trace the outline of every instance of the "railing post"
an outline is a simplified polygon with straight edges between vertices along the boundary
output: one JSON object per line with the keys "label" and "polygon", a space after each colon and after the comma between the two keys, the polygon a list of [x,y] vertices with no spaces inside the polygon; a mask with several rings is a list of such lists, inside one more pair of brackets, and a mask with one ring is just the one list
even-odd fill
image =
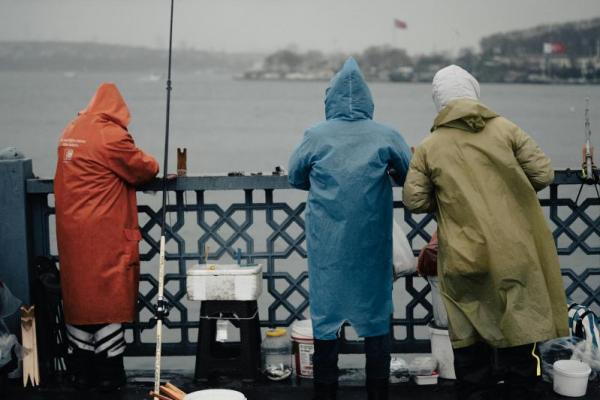
{"label": "railing post", "polygon": [[[26,180],[33,177],[31,159],[0,159],[0,278],[13,293],[17,297],[26,304],[30,304],[30,258],[28,230],[28,214]],[[15,333],[18,326],[18,314],[6,321],[11,331]]]}

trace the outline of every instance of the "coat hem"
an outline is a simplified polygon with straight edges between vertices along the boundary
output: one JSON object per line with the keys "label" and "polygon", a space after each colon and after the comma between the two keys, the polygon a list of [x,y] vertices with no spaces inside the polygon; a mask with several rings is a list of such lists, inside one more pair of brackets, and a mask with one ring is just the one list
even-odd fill
{"label": "coat hem", "polygon": [[111,324],[116,324],[131,323],[135,320],[131,318],[111,318],[109,319],[65,319],[65,323],[72,325],[90,325]]}
{"label": "coat hem", "polygon": [[554,339],[559,337],[568,336],[568,332],[566,335],[559,331],[552,333],[548,333],[537,336],[533,336],[527,339],[511,341],[506,339],[502,340],[496,340],[494,341],[486,340],[480,337],[473,337],[457,340],[451,340],[452,348],[457,349],[467,347],[479,342],[484,342],[494,348],[506,348],[520,346]]}

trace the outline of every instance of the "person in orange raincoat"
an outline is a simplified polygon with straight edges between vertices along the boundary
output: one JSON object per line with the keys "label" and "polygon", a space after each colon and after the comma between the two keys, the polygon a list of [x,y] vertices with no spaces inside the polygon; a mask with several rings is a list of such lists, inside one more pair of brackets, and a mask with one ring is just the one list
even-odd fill
{"label": "person in orange raincoat", "polygon": [[111,390],[125,383],[126,377],[123,365],[123,353],[125,349],[124,331],[121,324],[135,319],[140,270],[138,243],[141,238],[138,223],[135,186],[150,181],[159,172],[159,165],[155,159],[136,147],[132,137],[127,130],[130,119],[128,107],[116,86],[111,83],[102,83],[85,110],[67,125],[59,141],[57,166],[54,182],[58,250],[60,261],[61,283],[69,353],[68,365],[74,386],[85,388],[96,385],[101,389]]}

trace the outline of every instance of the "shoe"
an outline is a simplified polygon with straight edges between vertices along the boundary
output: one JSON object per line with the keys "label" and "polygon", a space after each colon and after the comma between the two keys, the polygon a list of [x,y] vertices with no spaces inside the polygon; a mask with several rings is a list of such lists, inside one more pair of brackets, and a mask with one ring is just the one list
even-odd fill
{"label": "shoe", "polygon": [[387,378],[381,378],[377,379],[368,379],[366,385],[367,390],[368,400],[387,400],[389,395],[388,390],[389,383]]}
{"label": "shoe", "polygon": [[83,350],[76,347],[69,346],[66,361],[68,380],[71,386],[78,390],[88,390],[94,386],[93,374],[94,376],[93,366],[94,352]]}
{"label": "shoe", "polygon": [[115,390],[125,385],[126,383],[126,374],[124,368],[123,359],[122,355],[106,358],[104,353],[101,355],[96,355],[95,359],[97,378],[97,389],[102,392],[107,392]]}
{"label": "shoe", "polygon": [[336,400],[338,384],[336,383],[329,384],[325,384],[314,382],[314,395],[313,400]]}

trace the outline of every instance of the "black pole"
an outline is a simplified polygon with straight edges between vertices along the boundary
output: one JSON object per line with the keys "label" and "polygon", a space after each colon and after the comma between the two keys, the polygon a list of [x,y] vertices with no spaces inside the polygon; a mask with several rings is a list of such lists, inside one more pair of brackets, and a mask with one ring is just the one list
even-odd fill
{"label": "black pole", "polygon": [[172,86],[171,85],[172,50],[173,22],[174,0],[171,0],[170,24],[169,37],[168,69],[166,92],[167,90],[166,116],[165,137],[164,152],[163,175],[162,190],[163,188],[162,203],[162,217],[161,236],[165,236],[167,196],[167,180],[169,143],[170,113],[170,103]]}

